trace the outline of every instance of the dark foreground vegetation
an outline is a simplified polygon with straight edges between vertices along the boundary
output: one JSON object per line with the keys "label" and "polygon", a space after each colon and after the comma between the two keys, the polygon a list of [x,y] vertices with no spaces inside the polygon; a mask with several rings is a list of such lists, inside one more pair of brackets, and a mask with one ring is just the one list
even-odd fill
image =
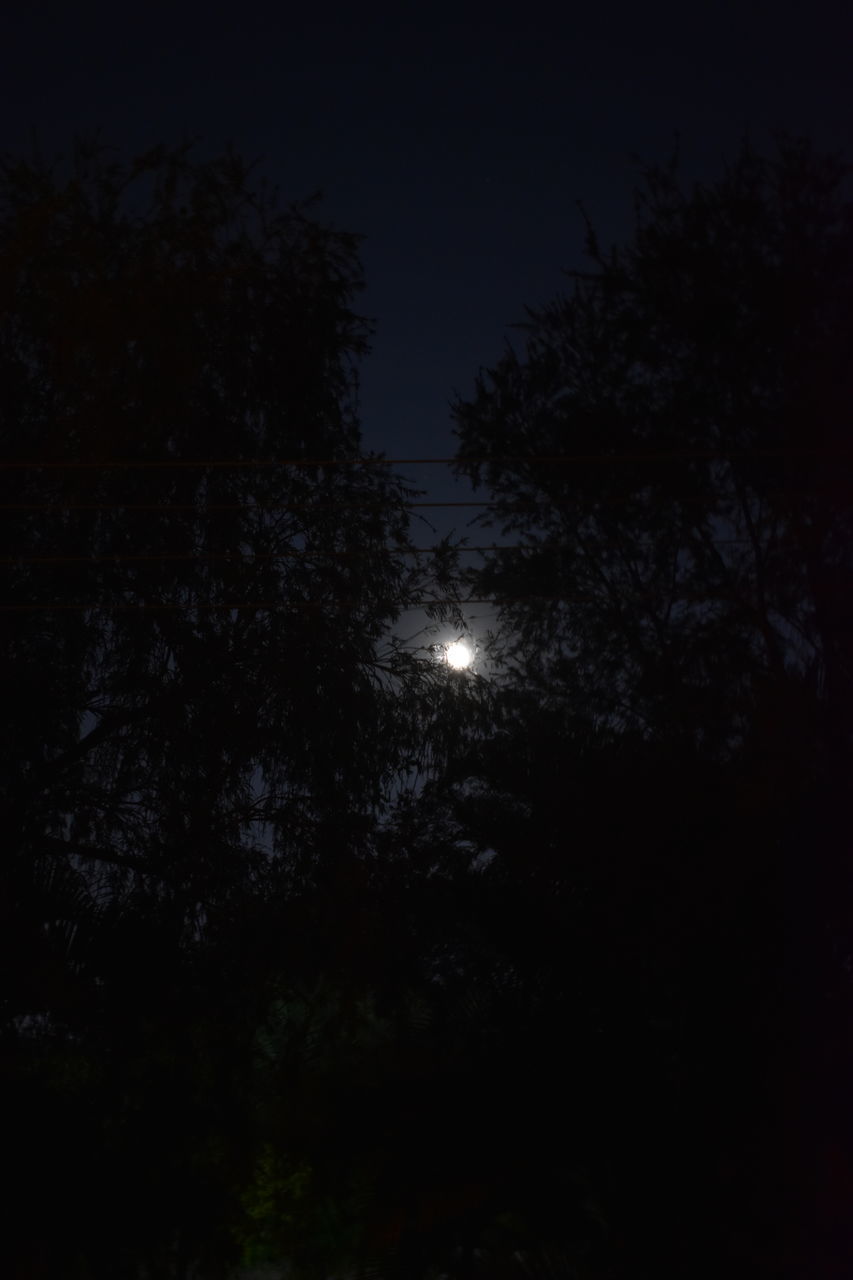
{"label": "dark foreground vegetation", "polygon": [[[489,496],[492,531],[514,546],[463,572],[451,545],[412,555],[406,482],[360,452],[356,370],[371,329],[352,309],[359,285],[357,238],[323,227],[307,205],[282,208],[234,155],[197,164],[186,149],[159,148],[127,165],[82,145],[63,174],[8,157],[0,169],[0,509],[4,526],[0,911],[5,1274],[30,1280],[223,1279],[241,1268],[289,1268],[299,1280],[358,1273],[381,1280],[570,1277],[592,1280],[853,1275],[851,739],[853,724],[853,218],[846,167],[802,141],[783,137],[767,156],[746,145],[713,186],[683,191],[675,164],[643,174],[633,241],[606,252],[589,229],[590,270],[521,327],[523,337],[454,409],[460,471]],[[466,595],[501,601],[500,624],[473,670],[456,672],[395,636],[402,610],[422,600],[449,635]]]}

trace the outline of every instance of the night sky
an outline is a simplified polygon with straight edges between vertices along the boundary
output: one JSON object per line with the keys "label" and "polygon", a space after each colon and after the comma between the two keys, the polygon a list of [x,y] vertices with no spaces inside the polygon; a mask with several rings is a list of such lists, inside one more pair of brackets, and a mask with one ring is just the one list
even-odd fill
{"label": "night sky", "polygon": [[[404,457],[443,457],[455,450],[447,404],[455,389],[469,395],[479,368],[496,363],[511,323],[564,286],[561,270],[583,266],[584,225],[576,203],[582,201],[606,245],[632,232],[633,153],[649,163],[665,161],[678,131],[686,176],[714,178],[748,126],[755,143],[767,146],[775,126],[809,133],[819,144],[853,153],[853,108],[844,3],[823,1],[806,6],[732,3],[563,6],[537,4],[426,6],[263,5],[251,1],[231,6],[177,4],[16,6],[5,20],[0,62],[0,150],[29,153],[34,129],[46,158],[68,152],[74,134],[96,130],[126,158],[156,143],[199,137],[199,159],[232,144],[280,188],[283,202],[323,190],[318,216],[344,230],[362,232],[367,291],[356,308],[379,322],[374,347],[362,370],[362,419],[365,447]],[[410,470],[435,499],[472,496],[451,483],[446,465]],[[464,533],[468,512],[435,512],[436,528]]]}

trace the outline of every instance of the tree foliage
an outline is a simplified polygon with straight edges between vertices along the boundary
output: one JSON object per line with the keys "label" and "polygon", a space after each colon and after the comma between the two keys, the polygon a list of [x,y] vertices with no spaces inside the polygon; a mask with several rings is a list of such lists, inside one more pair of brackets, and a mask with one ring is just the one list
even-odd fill
{"label": "tree foliage", "polygon": [[444,817],[494,854],[483,876],[510,905],[491,917],[524,971],[542,973],[546,1008],[577,1025],[583,1050],[559,1059],[566,1070],[580,1058],[602,1148],[613,1155],[604,1179],[620,1256],[639,1274],[716,1274],[746,1265],[757,1274],[792,1274],[848,1265],[852,1243],[825,1211],[837,1195],[816,1172],[831,1133],[849,1169],[853,1135],[842,1079],[850,1064],[849,985],[841,960],[851,951],[850,879],[843,828],[851,777],[853,475],[850,449],[853,226],[848,165],[785,135],[768,158],[747,143],[719,182],[683,191],[676,163],[644,172],[634,239],[606,254],[588,228],[592,271],[572,272],[574,292],[528,314],[524,354],[510,348],[467,401],[457,397],[458,470],[491,493],[490,521],[521,545],[494,554],[471,576],[472,591],[502,600],[498,643],[517,708],[519,730],[480,746],[444,790]]}
{"label": "tree foliage", "polygon": [[[375,750],[393,732],[376,657],[377,644],[423,579],[399,553],[407,548],[405,492],[384,466],[346,466],[358,457],[354,361],[367,350],[368,327],[348,307],[358,282],[355,238],[317,226],[302,206],[276,215],[268,197],[247,190],[247,171],[234,156],[194,167],[183,153],[157,150],[125,169],[79,152],[75,174],[64,186],[20,163],[4,168],[4,458],[4,477],[7,535],[13,558],[7,569],[9,699],[38,741],[10,761],[10,790],[22,812],[27,794],[50,792],[57,820],[74,788],[73,846],[121,871],[142,871],[175,887],[185,884],[182,847],[188,836],[211,846],[209,877],[193,859],[199,897],[249,856],[245,829],[276,814],[276,837],[309,857],[308,830],[346,804],[366,809],[381,803],[397,764],[392,752],[380,767]],[[122,208],[121,195],[144,175],[151,178],[150,206],[139,214]],[[331,751],[316,726],[344,713],[349,730]],[[194,806],[184,803],[187,784],[202,775],[207,783]],[[251,778],[261,770],[264,798],[252,795]]]}
{"label": "tree foliage", "polygon": [[[310,984],[331,972],[349,989],[361,982],[359,925],[377,856],[375,832],[416,767],[435,769],[449,736],[444,721],[476,693],[404,647],[393,626],[411,600],[435,600],[433,613],[448,615],[447,553],[435,564],[410,554],[406,483],[359,448],[357,362],[367,351],[371,325],[351,310],[360,282],[356,237],[321,225],[306,202],[284,209],[235,154],[197,162],[187,147],[155,149],[129,163],[112,162],[98,145],[78,144],[66,174],[6,156],[0,170],[0,504],[9,559],[3,569],[3,963],[2,1016],[11,1074],[7,1089],[24,1097],[20,1165],[21,1249],[37,1229],[33,1213],[57,1212],[52,1270],[186,1266],[197,1248],[224,1267],[231,1219],[266,1136],[251,1129],[254,1041],[279,981]],[[93,1241],[83,1205],[91,1201],[110,1225]]]}
{"label": "tree foliage", "polygon": [[[2,1043],[16,1237],[7,1248],[12,1275],[224,1277],[240,1266],[378,1278],[575,1277],[832,1274],[815,1234],[830,1212],[809,1202],[810,1163],[824,1144],[842,1170],[853,1145],[846,1086],[850,883],[841,831],[850,773],[850,296],[853,232],[842,163],[784,137],[770,160],[746,146],[718,184],[682,193],[675,166],[646,172],[634,241],[605,255],[589,229],[594,272],[575,273],[575,294],[528,316],[526,355],[509,352],[456,409],[460,471],[491,489],[491,519],[520,540],[463,584],[448,544],[431,561],[410,556],[406,483],[359,449],[356,369],[371,328],[351,310],[358,285],[357,238],[318,225],[306,204],[284,210],[232,154],[203,164],[162,147],[125,166],[82,146],[66,177],[8,158],[0,169],[0,503],[10,551],[1,619],[8,732],[3,742]],[[446,669],[396,636],[396,619],[416,599],[446,620],[468,589],[503,600],[493,679]]]}
{"label": "tree foliage", "polygon": [[524,356],[510,348],[492,372],[479,377],[475,399],[455,402],[460,472],[489,487],[494,501],[489,518],[520,539],[526,552],[494,553],[476,579],[476,589],[505,599],[504,616],[527,678],[532,662],[545,686],[610,723],[704,741],[709,752],[724,754],[742,739],[763,686],[792,674],[849,707],[851,673],[849,638],[851,470],[849,439],[853,208],[846,195],[847,165],[800,140],[782,137],[774,157],[761,157],[748,142],[720,181],[684,192],[676,165],[647,171],[636,201],[637,229],[632,241],[605,254],[590,227],[586,244],[594,270],[570,272],[575,291],[528,315]]}

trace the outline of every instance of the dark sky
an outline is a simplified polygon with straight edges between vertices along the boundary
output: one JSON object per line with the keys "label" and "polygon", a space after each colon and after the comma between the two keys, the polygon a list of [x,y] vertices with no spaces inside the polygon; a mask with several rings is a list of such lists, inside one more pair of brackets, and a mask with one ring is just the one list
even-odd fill
{"label": "dark sky", "polygon": [[[344,229],[365,233],[363,257],[369,289],[359,308],[379,321],[373,352],[362,371],[364,443],[397,456],[442,456],[454,450],[447,404],[454,389],[469,393],[479,367],[498,359],[509,323],[562,287],[560,269],[582,266],[583,224],[575,203],[582,199],[606,244],[631,233],[632,152],[651,162],[667,159],[677,130],[687,175],[715,177],[747,126],[762,145],[776,125],[810,133],[819,143],[853,153],[853,112],[846,3],[821,0],[805,5],[725,0],[638,4],[616,3],[479,6],[268,4],[246,0],[238,5],[157,4],[17,5],[5,20],[0,65],[0,150],[27,151],[34,126],[46,155],[67,151],[74,133],[101,128],[103,140],[128,155],[154,144],[201,135],[200,157],[232,143],[278,185],[285,200],[323,189],[322,216]],[[453,496],[444,467],[413,470],[436,498]],[[441,531],[467,516],[437,517]]]}

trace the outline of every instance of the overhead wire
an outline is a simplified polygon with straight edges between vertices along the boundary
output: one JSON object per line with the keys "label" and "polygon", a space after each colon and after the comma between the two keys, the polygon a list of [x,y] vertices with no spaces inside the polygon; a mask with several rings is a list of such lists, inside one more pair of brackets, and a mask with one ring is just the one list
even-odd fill
{"label": "overhead wire", "polygon": [[[616,454],[530,455],[487,457],[391,458],[377,457],[355,458],[293,458],[258,460],[231,459],[99,460],[0,460],[0,470],[139,470],[143,469],[292,468],[437,465],[589,465],[598,464],[786,457],[791,458],[820,457],[838,460],[853,459],[853,451],[809,449],[739,450],[681,450],[625,452]],[[405,500],[402,490],[397,501],[389,497],[378,500],[342,500],[278,503],[237,502],[145,503],[26,502],[0,503],[0,511],[130,511],[209,512],[248,511],[289,512],[335,510],[382,510],[392,505],[405,510],[438,509],[493,509],[499,504],[492,500]],[[511,510],[535,510],[543,503],[533,499],[510,505]],[[595,499],[604,505],[626,501],[631,495]],[[703,495],[686,495],[676,501],[707,501]]]}
{"label": "overhead wire", "polygon": [[[251,503],[81,503],[0,503],[0,510],[40,512],[59,511],[112,511],[217,512],[240,511],[286,512],[401,509],[490,509],[501,515],[518,511],[536,511],[544,507],[551,508],[573,500],[567,497],[560,502],[532,500],[513,503],[502,501],[403,501],[396,503],[390,500],[378,501],[343,501],[273,504]],[[769,497],[819,497],[823,490],[811,488],[806,490],[775,490],[765,495]],[[692,494],[688,495],[666,495],[673,501],[680,503],[707,503],[714,500],[710,495]],[[590,499],[598,506],[618,505],[637,497],[634,492],[615,497]]]}
{"label": "overhead wire", "polygon": [[0,510],[43,511],[66,511],[70,510],[109,511],[117,510],[136,511],[233,511],[237,510],[283,512],[326,510],[351,510],[370,509],[381,510],[393,505],[406,509],[417,508],[483,508],[495,505],[487,502],[452,501],[391,503],[387,501],[368,502],[319,502],[288,504],[228,503],[197,503],[179,504],[157,503],[0,503]]}
{"label": "overhead wire", "polygon": [[[218,610],[236,611],[245,610],[273,611],[278,610],[339,610],[356,609],[364,605],[364,599],[336,599],[327,600],[277,601],[188,602],[122,603],[80,603],[0,604],[0,612],[47,612],[60,611],[83,612],[128,612]],[[439,606],[484,605],[495,607],[530,602],[584,604],[596,603],[599,598],[592,596],[573,596],[562,594],[538,594],[530,593],[498,598],[474,597],[444,597],[409,601],[399,606],[398,613]],[[656,598],[656,593],[636,593],[632,599]],[[707,596],[697,592],[696,600],[705,601]]]}
{"label": "overhead wire", "polygon": [[[163,562],[238,562],[273,561],[292,558],[341,559],[362,559],[374,555],[370,550],[313,550],[298,548],[290,548],[278,552],[266,553],[161,553],[137,554],[120,552],[86,556],[51,555],[46,556],[12,555],[0,557],[0,566],[23,564],[73,564]],[[394,555],[427,555],[449,550],[458,554],[501,552],[541,553],[541,548],[532,544],[489,544],[468,546],[458,545],[418,547],[388,547]],[[732,545],[753,545],[750,538],[714,538],[707,541],[715,546]],[[652,547],[654,543],[638,542],[634,546],[643,549]],[[774,544],[779,549],[790,544]]]}
{"label": "overhead wire", "polygon": [[[295,458],[264,460],[102,460],[96,461],[44,460],[30,461],[0,460],[0,469],[123,469],[311,467],[389,465],[539,464],[552,465],[754,457],[814,457],[853,458],[853,452],[810,449],[779,449],[730,451],[704,450],[651,451],[616,454],[530,455],[498,457],[392,458]],[[407,501],[395,504],[389,499],[382,501],[317,502],[284,504],[234,503],[2,503],[0,510],[13,511],[234,511],[238,510],[280,512],[380,509],[396,504],[404,509],[496,509],[495,501]],[[225,561],[248,562],[296,557],[351,558],[369,554],[361,551],[314,552],[304,549],[286,549],[278,553],[162,554],[139,555],[120,553],[97,556],[8,556],[0,559],[0,565],[172,561]],[[3,612],[70,610],[81,611],[215,609],[321,609],[358,607],[359,601],[277,601],[217,603],[69,604],[65,603],[0,605]],[[474,598],[410,601],[404,608],[424,608],[441,604],[479,604],[495,606],[526,601],[560,601],[581,603],[582,599],[560,595],[530,595],[500,598]],[[535,546],[516,544],[448,548],[461,553],[538,550]],[[544,504],[533,501],[502,506],[501,512],[536,510]],[[398,554],[431,554],[439,547],[388,548]],[[594,500],[600,505],[611,505],[629,501],[633,494]],[[680,502],[707,502],[705,495],[684,495],[673,499]],[[715,545],[749,544],[749,539],[712,539]],[[795,491],[778,491],[774,496],[806,496]]]}
{"label": "overhead wire", "polygon": [[535,463],[546,465],[702,459],[706,460],[763,457],[812,457],[853,458],[853,452],[813,448],[723,450],[682,449],[546,455],[469,456],[398,458],[375,456],[343,458],[213,459],[188,460],[182,459],[145,460],[139,459],[65,460],[60,459],[0,460],[0,469],[120,469],[243,468],[393,465],[397,466],[453,464],[458,466],[495,464],[512,465]]}

